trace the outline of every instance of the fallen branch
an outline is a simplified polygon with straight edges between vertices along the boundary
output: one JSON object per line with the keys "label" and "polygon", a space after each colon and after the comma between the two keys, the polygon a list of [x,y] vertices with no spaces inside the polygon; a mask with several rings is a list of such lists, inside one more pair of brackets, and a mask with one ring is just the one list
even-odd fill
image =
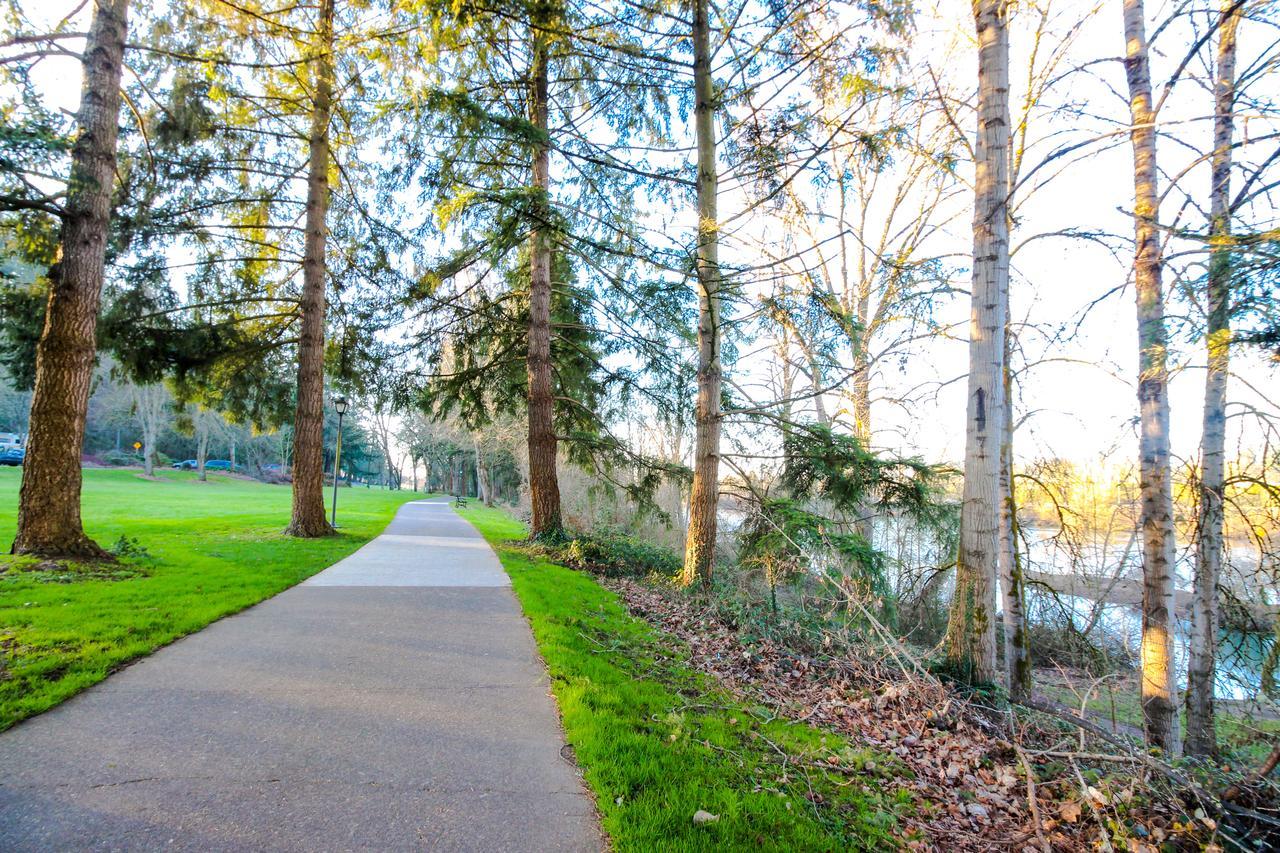
{"label": "fallen branch", "polygon": [[1220,809],[1225,805],[1216,796],[1202,788],[1191,779],[1164,762],[1141,750],[1098,725],[1076,715],[1073,710],[1053,701],[1034,696],[1015,701],[1018,705],[1050,715],[1085,730],[1121,749],[1137,762],[1155,771],[1179,787],[1191,793],[1204,804],[1216,806]]}
{"label": "fallen branch", "polygon": [[1260,767],[1238,782],[1234,783],[1226,789],[1222,795],[1223,801],[1232,801],[1239,798],[1243,792],[1244,788],[1270,775],[1280,763],[1280,744],[1276,744],[1268,757]]}
{"label": "fallen branch", "polygon": [[1035,774],[1023,750],[1015,744],[1015,750],[1026,774],[1026,792],[1029,809],[1031,814],[1034,833],[1039,842],[1043,853],[1051,853],[1051,848],[1043,832],[1043,825],[1038,805],[1035,778]]}

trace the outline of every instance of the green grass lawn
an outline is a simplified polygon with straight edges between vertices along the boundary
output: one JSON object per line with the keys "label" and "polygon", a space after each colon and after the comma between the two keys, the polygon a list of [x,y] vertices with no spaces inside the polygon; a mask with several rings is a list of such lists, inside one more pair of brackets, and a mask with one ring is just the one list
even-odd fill
{"label": "green grass lawn", "polygon": [[[750,708],[686,665],[687,655],[679,644],[627,613],[615,595],[586,575],[531,556],[509,541],[525,536],[524,526],[499,510],[478,507],[461,511],[499,552],[547,664],[568,740],[597,799],[603,825],[617,850],[714,850],[737,849],[808,850],[890,849],[902,838],[895,814],[909,807],[909,797],[886,794],[879,774],[900,774],[892,762],[828,733],[774,719],[764,708]],[[695,825],[691,818],[698,809],[720,816],[717,822]],[[834,755],[851,773],[830,771],[827,762]]]}
{"label": "green grass lawn", "polygon": [[[399,505],[422,494],[354,488],[339,492],[339,536],[310,541],[282,536],[290,514],[291,489],[222,476],[200,483],[193,472],[163,472],[155,482],[143,478],[134,469],[85,470],[82,512],[88,534],[109,549],[125,536],[131,541],[118,565],[43,564],[30,558],[0,557],[0,730],[52,706],[100,680],[115,669],[209,623],[279,593],[350,553],[383,530]],[[20,468],[0,468],[0,550],[7,550],[15,531]]]}

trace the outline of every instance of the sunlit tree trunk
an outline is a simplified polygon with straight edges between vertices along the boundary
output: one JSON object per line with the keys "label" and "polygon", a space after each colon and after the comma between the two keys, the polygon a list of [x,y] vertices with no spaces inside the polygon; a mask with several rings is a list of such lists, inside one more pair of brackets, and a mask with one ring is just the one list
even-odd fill
{"label": "sunlit tree trunk", "polygon": [[720,418],[721,377],[720,332],[721,310],[721,280],[718,257],[717,185],[714,94],[711,70],[709,12],[709,0],[693,0],[694,116],[697,153],[697,190],[698,236],[696,271],[699,313],[694,462],[684,562],[679,582],[686,587],[696,582],[709,583],[712,573],[716,547],[721,427]]}
{"label": "sunlit tree trunk", "polygon": [[965,465],[955,594],[949,620],[947,652],[952,665],[975,682],[991,682],[997,677],[994,621],[999,529],[1001,456],[1004,428],[1004,370],[1009,258],[1007,198],[1008,194],[1008,142],[1009,138],[1007,5],[1005,0],[975,0],[974,9],[979,46],[978,130],[975,149],[975,197],[973,279],[971,307]]}
{"label": "sunlit tree trunk", "polygon": [[1211,249],[1207,285],[1207,319],[1206,338],[1208,365],[1203,412],[1198,530],[1188,674],[1186,751],[1192,754],[1211,755],[1217,750],[1214,714],[1215,659],[1218,630],[1218,608],[1217,589],[1223,562],[1225,412],[1229,369],[1231,262],[1229,243],[1231,229],[1230,192],[1235,89],[1236,31],[1242,5],[1234,0],[1225,0],[1220,18],[1215,98],[1214,149],[1211,164]]}
{"label": "sunlit tree trunk", "polygon": [[1124,0],[1125,64],[1130,101],[1135,201],[1135,249],[1134,274],[1139,351],[1140,461],[1140,517],[1143,537],[1144,583],[1141,658],[1141,692],[1145,734],[1147,743],[1176,754],[1179,738],[1173,691],[1172,642],[1175,546],[1171,489],[1167,355],[1160,236],[1157,223],[1158,207],[1155,129],[1143,1]]}
{"label": "sunlit tree trunk", "polygon": [[36,373],[18,507],[17,534],[11,550],[21,555],[103,557],[106,553],[84,533],[80,510],[82,476],[80,462],[96,347],[96,326],[101,300],[112,193],[115,179],[121,80],[127,29],[128,0],[98,0],[84,47],[81,97],[57,261],[49,271],[49,292],[44,325],[36,352]]}
{"label": "sunlit tree trunk", "polygon": [[333,534],[324,507],[324,456],[323,452],[325,296],[327,220],[329,200],[330,135],[333,83],[333,0],[321,0],[319,26],[318,52],[314,61],[313,96],[309,150],[308,192],[306,210],[300,338],[298,348],[297,398],[294,428],[294,452],[292,494],[292,520],[285,533],[301,537],[315,537]]}
{"label": "sunlit tree trunk", "polygon": [[[536,221],[530,237],[530,313],[528,333],[528,446],[531,507],[531,537],[538,538],[558,536],[563,526],[557,467],[557,440],[554,421],[554,391],[551,357],[551,303],[550,174],[549,146],[540,139],[533,148],[532,176],[536,199]],[[531,70],[531,121],[545,137],[548,128],[548,78],[549,36],[541,20],[535,20],[533,30],[533,64]]]}

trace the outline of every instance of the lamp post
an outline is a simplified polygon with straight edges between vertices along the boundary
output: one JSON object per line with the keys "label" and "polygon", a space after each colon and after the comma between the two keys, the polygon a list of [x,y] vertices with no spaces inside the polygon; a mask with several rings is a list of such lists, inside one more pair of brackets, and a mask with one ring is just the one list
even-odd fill
{"label": "lamp post", "polygon": [[331,505],[331,526],[336,527],[336,513],[342,444],[342,431],[343,419],[349,405],[347,400],[341,396],[333,400],[335,410],[338,416],[338,424],[335,451],[333,497]]}

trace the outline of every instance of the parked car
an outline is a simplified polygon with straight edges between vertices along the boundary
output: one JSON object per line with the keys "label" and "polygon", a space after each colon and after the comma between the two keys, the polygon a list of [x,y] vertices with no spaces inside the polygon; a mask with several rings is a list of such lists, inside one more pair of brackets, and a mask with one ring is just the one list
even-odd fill
{"label": "parked car", "polygon": [[205,470],[222,471],[229,471],[233,470],[233,464],[228,460],[210,460],[205,463]]}
{"label": "parked car", "polygon": [[13,466],[22,466],[25,459],[25,449],[21,447],[11,446],[0,450],[0,465]]}
{"label": "parked car", "polygon": [[189,459],[185,460],[172,462],[172,468],[182,470],[194,470],[198,468],[198,461],[194,459]]}

